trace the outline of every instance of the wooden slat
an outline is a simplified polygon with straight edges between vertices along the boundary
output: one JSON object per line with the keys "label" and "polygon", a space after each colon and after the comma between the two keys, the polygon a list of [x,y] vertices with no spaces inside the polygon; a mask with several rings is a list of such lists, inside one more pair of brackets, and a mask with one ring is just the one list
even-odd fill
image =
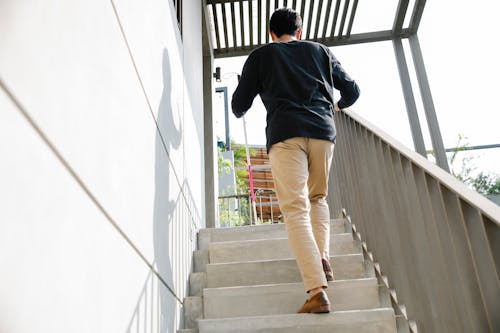
{"label": "wooden slat", "polygon": [[266,0],[266,43],[269,43],[270,39],[269,28],[270,8],[270,0]]}
{"label": "wooden slat", "polygon": [[250,41],[250,45],[254,45],[253,40],[253,2],[252,0],[250,0],[249,2],[248,0],[249,8],[249,29]]}
{"label": "wooden slat", "polygon": [[351,0],[345,0],[343,12],[341,22],[339,29],[339,37],[343,36],[343,32],[346,20],[349,7],[350,1]]}
{"label": "wooden slat", "polygon": [[214,23],[214,28],[216,37],[216,41],[217,49],[220,49],[220,36],[218,26],[218,22],[216,9],[216,5],[214,4],[212,4],[212,11]]}
{"label": "wooden slat", "polygon": [[350,17],[349,21],[348,28],[346,35],[348,38],[351,34],[353,24],[357,9],[358,1],[359,0],[354,0],[354,1]]}
{"label": "wooden slat", "polygon": [[335,30],[337,23],[340,6],[340,1],[342,0],[336,0],[335,10],[334,13],[333,22],[332,22],[330,38],[334,38],[335,36]]}
{"label": "wooden slat", "polygon": [[222,11],[223,27],[224,33],[225,47],[227,48],[229,47],[228,42],[228,33],[226,15],[225,4],[221,4]]}
{"label": "wooden slat", "polygon": [[324,24],[322,28],[322,32],[320,38],[323,39],[326,37],[326,33],[331,10],[332,0],[328,0],[326,11]]}
{"label": "wooden slat", "polygon": [[[308,18],[306,34],[307,33],[306,39],[312,39],[310,38],[311,34],[310,33],[313,27],[312,26],[312,21],[314,5],[315,0],[309,0],[309,9]],[[313,36],[312,38],[314,38]]]}
{"label": "wooden slat", "polygon": [[240,18],[241,36],[241,46],[244,47],[245,45],[244,33],[245,31],[244,19],[243,12],[243,0],[240,0],[239,3]]}
{"label": "wooden slat", "polygon": [[233,43],[234,47],[236,47],[238,46],[237,42],[236,25],[235,18],[236,16],[234,2],[231,2],[230,6],[231,10],[232,31],[233,37]]}
{"label": "wooden slat", "polygon": [[323,0],[319,0],[319,2],[317,10],[316,23],[314,32],[313,39],[317,39],[321,36],[318,35],[318,33],[320,22],[321,16],[323,4]]}
{"label": "wooden slat", "polygon": [[258,45],[262,45],[262,0],[258,0],[258,38]]}
{"label": "wooden slat", "polygon": [[[306,0],[302,0],[301,3],[301,7],[300,14],[302,19],[303,29],[303,31],[305,27],[304,26],[304,20],[305,4]],[[302,39],[307,39],[307,35],[306,37],[303,33],[302,35]]]}
{"label": "wooden slat", "polygon": [[[387,35],[387,31],[364,32],[352,35],[352,30],[356,17],[359,0],[305,0],[301,1],[300,9],[296,0],[275,1],[273,6],[269,0],[254,0],[256,4],[250,0],[206,0],[207,5],[212,5],[213,36],[215,37],[214,54],[217,58],[234,56],[245,55],[257,47],[270,41],[269,30],[269,20],[273,9],[277,8],[279,4],[297,10],[307,24],[303,26],[304,33],[302,38],[322,42],[328,45],[348,45],[386,40],[390,40]],[[415,6],[413,10],[409,28],[402,28],[398,38],[407,38],[418,28],[426,0],[415,0]],[[405,15],[399,7],[393,24],[399,30],[404,21]],[[398,0],[400,7],[406,7],[410,0]],[[229,24],[232,28],[232,36],[233,43],[229,46]],[[236,19],[238,13],[235,2],[239,3],[240,25]],[[222,37],[227,46],[221,48]],[[243,5],[248,6],[247,11],[243,12]],[[241,33],[241,43],[236,41]],[[309,12],[305,14],[307,5]],[[331,30],[328,38],[327,30]],[[314,11],[316,4],[317,8],[316,14]],[[232,14],[229,19],[227,14]],[[331,29],[327,28],[331,23]],[[250,32],[244,31],[250,28]],[[219,12],[222,16],[222,22],[220,17]],[[257,16],[255,20],[253,13]],[[216,8],[221,5],[221,9]],[[307,15],[306,20],[303,15]],[[333,3],[335,1],[335,10]]]}

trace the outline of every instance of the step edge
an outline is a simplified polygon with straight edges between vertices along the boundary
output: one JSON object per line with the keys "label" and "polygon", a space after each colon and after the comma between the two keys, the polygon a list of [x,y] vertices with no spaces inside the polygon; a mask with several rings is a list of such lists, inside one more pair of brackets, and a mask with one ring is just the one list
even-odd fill
{"label": "step edge", "polygon": [[[286,237],[279,237],[275,238],[266,238],[258,239],[240,240],[222,241],[210,242],[209,249],[214,243],[216,247],[217,246],[221,246],[221,244],[226,244],[231,245],[236,244],[247,243],[251,243],[266,242],[273,241],[288,240],[288,238]],[[352,234],[348,232],[344,232],[342,233],[334,233],[333,236],[336,237],[351,237],[351,239],[349,240],[356,241],[352,239]]]}
{"label": "step edge", "polygon": [[[248,316],[241,317],[219,318],[204,318],[199,320],[199,324],[214,322],[218,322],[225,321],[229,322],[233,321],[235,322],[243,320],[260,319],[264,320],[267,319],[279,319],[285,323],[287,321],[282,319],[290,317],[294,319],[302,318],[317,321],[318,315],[316,314],[277,314],[275,315],[270,315]],[[327,314],[322,314],[319,316],[333,316],[350,315],[356,313],[362,313],[365,315],[372,315],[375,313],[382,313],[391,316],[395,319],[395,314],[393,308],[385,307],[380,307],[378,308],[369,309],[353,310],[344,310],[332,311]],[[371,321],[369,318],[367,322]]]}
{"label": "step edge", "polygon": [[[218,263],[209,263],[206,268],[211,267],[226,265],[248,264],[259,263],[266,263],[284,261],[295,261],[296,259],[292,257],[293,258],[276,259],[264,260],[260,260],[246,261],[240,262]],[[354,253],[352,254],[342,254],[330,256],[330,260],[334,260],[336,258],[359,257],[361,258],[364,263],[364,258],[363,253]]]}
{"label": "step edge", "polygon": [[[272,288],[277,286],[282,287],[290,286],[291,287],[301,286],[304,284],[301,282],[293,282],[289,283],[279,283],[269,284],[241,286],[217,287],[212,287],[204,288],[204,293],[206,290],[211,293],[218,291],[229,291],[241,289],[257,289],[261,288],[263,289]],[[346,279],[330,281],[328,283],[330,289],[337,285],[361,284],[366,283],[371,285],[373,282],[373,287],[379,287],[376,277],[369,277],[367,278],[362,278]]]}

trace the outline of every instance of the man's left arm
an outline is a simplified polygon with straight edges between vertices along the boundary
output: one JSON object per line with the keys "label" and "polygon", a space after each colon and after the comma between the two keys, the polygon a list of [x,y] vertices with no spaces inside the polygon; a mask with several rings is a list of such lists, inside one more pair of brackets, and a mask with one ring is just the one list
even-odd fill
{"label": "man's left arm", "polygon": [[340,93],[341,97],[339,101],[335,104],[335,110],[338,111],[341,109],[348,107],[355,103],[358,98],[359,98],[360,92],[359,86],[357,84],[345,71],[342,67],[340,63],[331,52],[330,54],[331,63],[332,69],[332,78],[334,86]]}
{"label": "man's left arm", "polygon": [[232,108],[234,115],[238,118],[242,117],[252,105],[254,99],[259,92],[259,82],[258,71],[259,73],[258,63],[256,55],[252,53],[245,62],[239,83],[232,97]]}

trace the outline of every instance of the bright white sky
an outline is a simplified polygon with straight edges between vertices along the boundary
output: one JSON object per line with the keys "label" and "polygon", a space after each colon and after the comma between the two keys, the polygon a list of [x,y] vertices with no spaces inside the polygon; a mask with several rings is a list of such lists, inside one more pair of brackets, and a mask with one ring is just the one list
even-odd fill
{"label": "bright white sky", "polygon": [[[500,108],[497,99],[500,92],[500,49],[497,42],[500,31],[498,16],[500,4],[495,1],[479,0],[472,2],[464,0],[427,1],[418,34],[445,147],[450,148],[456,146],[459,134],[466,135],[469,145],[500,144]],[[357,81],[361,89],[361,97],[351,109],[413,149],[413,145],[396,63],[392,42],[375,43],[331,48],[348,73]],[[391,29],[395,0],[386,0],[378,3],[378,9],[362,7],[365,2],[360,2],[353,32],[364,27],[355,24],[365,22],[370,29],[381,30]],[[265,145],[265,110],[258,96],[246,116],[250,144]],[[236,76],[230,73],[241,72],[246,57],[216,59],[215,66],[221,66],[223,80],[217,86],[228,86],[230,100],[237,83]],[[500,148],[461,153],[461,155],[473,154],[478,171],[500,173]],[[416,79],[412,76],[412,81],[427,150],[432,148]],[[214,109],[217,119],[216,133],[221,140],[225,140],[223,105],[222,94],[216,94]],[[231,137],[238,143],[244,143],[242,120],[238,120],[231,113],[230,118]],[[382,13],[391,12],[386,18],[371,18],[382,9],[380,4],[384,4]],[[413,68],[409,47],[406,41],[406,56],[412,72]]]}

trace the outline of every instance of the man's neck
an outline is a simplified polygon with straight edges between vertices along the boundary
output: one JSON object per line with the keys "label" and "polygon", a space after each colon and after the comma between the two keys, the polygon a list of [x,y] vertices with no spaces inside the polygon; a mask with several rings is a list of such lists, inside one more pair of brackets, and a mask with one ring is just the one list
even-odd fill
{"label": "man's neck", "polygon": [[295,41],[298,39],[295,36],[286,34],[283,34],[283,35],[276,39],[275,42],[286,42]]}

